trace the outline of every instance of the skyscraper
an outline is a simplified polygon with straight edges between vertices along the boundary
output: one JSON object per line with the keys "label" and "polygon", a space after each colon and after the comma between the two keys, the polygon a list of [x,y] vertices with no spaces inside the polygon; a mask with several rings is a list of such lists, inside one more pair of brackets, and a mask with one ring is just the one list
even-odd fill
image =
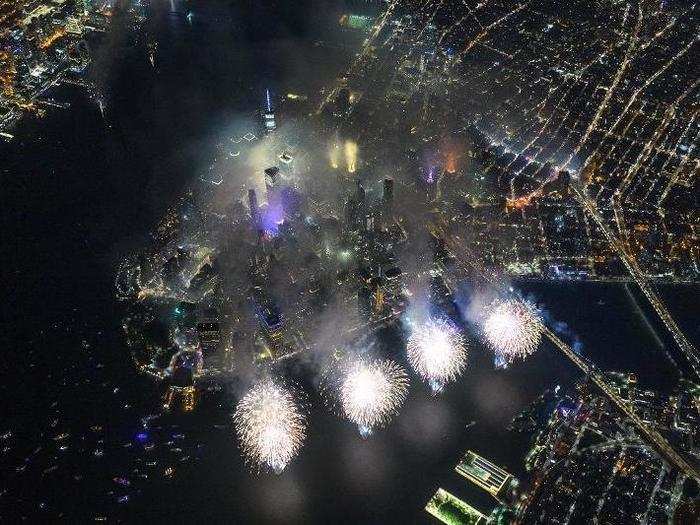
{"label": "skyscraper", "polygon": [[358,301],[358,311],[360,316],[364,318],[369,318],[372,312],[374,304],[374,298],[373,293],[371,289],[368,285],[364,284],[359,288],[357,297]]}
{"label": "skyscraper", "polygon": [[274,189],[278,187],[280,183],[280,171],[278,167],[274,166],[264,169],[265,178],[265,182],[268,201],[270,197],[274,190]]}
{"label": "skyscraper", "polygon": [[263,121],[266,134],[273,132],[276,128],[276,124],[275,115],[272,106],[270,93],[268,88],[266,91],[266,102],[265,107],[263,113]]}
{"label": "skyscraper", "polygon": [[360,178],[358,177],[356,181],[357,191],[356,195],[357,201],[360,206],[364,206],[366,193],[364,188],[362,185]]}
{"label": "skyscraper", "polygon": [[249,207],[250,211],[251,218],[255,224],[257,223],[259,218],[259,209],[257,197],[256,193],[254,189],[249,189],[248,194]]}
{"label": "skyscraper", "polygon": [[392,178],[385,178],[383,181],[383,197],[384,209],[386,213],[391,213],[393,205],[394,182]]}
{"label": "skyscraper", "polygon": [[373,215],[372,220],[374,233],[380,233],[383,228],[383,224],[382,220],[383,216],[382,209],[380,206],[376,206],[371,214]]}

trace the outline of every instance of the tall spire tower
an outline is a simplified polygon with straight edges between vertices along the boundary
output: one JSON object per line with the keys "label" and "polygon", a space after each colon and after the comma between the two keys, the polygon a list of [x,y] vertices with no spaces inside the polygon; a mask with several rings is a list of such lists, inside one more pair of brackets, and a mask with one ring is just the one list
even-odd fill
{"label": "tall spire tower", "polygon": [[266,134],[267,133],[271,133],[276,129],[276,125],[275,116],[272,108],[272,104],[271,97],[269,89],[266,89],[266,102],[265,107],[263,113],[263,121]]}

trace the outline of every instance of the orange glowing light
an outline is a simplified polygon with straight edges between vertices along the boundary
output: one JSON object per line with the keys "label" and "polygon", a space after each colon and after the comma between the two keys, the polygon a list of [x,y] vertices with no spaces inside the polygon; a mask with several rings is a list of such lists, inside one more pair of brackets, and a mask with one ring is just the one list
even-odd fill
{"label": "orange glowing light", "polygon": [[542,194],[542,188],[537,189],[529,194],[519,197],[515,198],[508,198],[506,201],[506,208],[520,210],[531,204],[532,200],[541,196]]}
{"label": "orange glowing light", "polygon": [[57,41],[62,38],[67,34],[65,28],[58,28],[56,31],[42,41],[40,45],[40,49],[45,50],[49,48]]}
{"label": "orange glowing light", "polygon": [[460,167],[460,158],[462,155],[465,148],[464,144],[456,138],[449,136],[445,136],[441,138],[439,150],[443,160],[444,171],[450,174],[456,173]]}
{"label": "orange glowing light", "polygon": [[451,150],[446,153],[445,158],[445,171],[450,174],[454,174],[457,170],[457,154]]}

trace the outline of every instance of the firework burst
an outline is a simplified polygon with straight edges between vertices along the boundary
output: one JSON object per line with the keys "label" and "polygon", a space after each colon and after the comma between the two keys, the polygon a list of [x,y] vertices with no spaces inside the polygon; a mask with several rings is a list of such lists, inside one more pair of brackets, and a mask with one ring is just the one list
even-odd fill
{"label": "firework burst", "polygon": [[430,318],[426,322],[413,327],[411,334],[407,342],[407,349],[408,359],[412,367],[420,377],[431,385],[434,393],[440,392],[445,384],[456,379],[462,373],[467,361],[467,351],[464,340],[457,327],[446,319]]}
{"label": "firework burst", "polygon": [[254,385],[238,403],[234,415],[235,428],[245,459],[258,467],[269,468],[279,474],[293,458],[301,447],[306,436],[306,422],[304,416],[296,404],[292,392],[267,377]]}
{"label": "firework burst", "polygon": [[543,324],[534,306],[524,301],[513,299],[495,301],[489,309],[483,324],[483,331],[488,345],[502,362],[510,363],[518,359],[523,359],[535,352],[542,338]]}
{"label": "firework burst", "polygon": [[360,357],[349,360],[343,364],[337,388],[342,414],[357,425],[361,434],[364,438],[375,429],[387,425],[403,403],[406,397],[408,385],[408,376],[402,367],[390,360],[383,360]]}

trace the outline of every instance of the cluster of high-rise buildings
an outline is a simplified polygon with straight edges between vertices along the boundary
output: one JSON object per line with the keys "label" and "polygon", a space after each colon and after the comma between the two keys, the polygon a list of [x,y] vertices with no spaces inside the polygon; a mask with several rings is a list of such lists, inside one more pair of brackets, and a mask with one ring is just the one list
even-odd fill
{"label": "cluster of high-rise buildings", "polygon": [[[118,295],[132,304],[124,325],[138,368],[171,383],[166,405],[192,405],[189,387],[231,367],[234,355],[249,351],[253,361],[274,361],[324,345],[339,345],[348,333],[357,338],[369,330],[397,323],[409,303],[401,258],[408,238],[399,215],[394,212],[396,186],[392,177],[378,177],[362,164],[336,171],[325,163],[314,165],[302,146],[293,146],[282,140],[277,126],[278,114],[268,90],[260,112],[259,128],[245,135],[270,152],[266,162],[258,164],[243,194],[229,195],[224,215],[217,213],[214,195],[187,195],[163,218],[155,233],[156,244],[150,254],[129,261],[118,279]],[[328,177],[336,177],[333,199],[341,203],[335,209],[306,186],[313,182],[313,168],[325,171]],[[318,340],[317,334],[328,322],[327,316],[336,311],[341,323],[327,341]]]}
{"label": "cluster of high-rise buildings", "polygon": [[[676,208],[669,223],[661,205],[672,194],[681,199],[695,183],[685,181],[694,153],[686,144],[689,134],[657,111],[670,106],[665,93],[647,92],[651,115],[636,111],[625,129],[660,130],[640,142],[602,127],[597,109],[608,104],[613,116],[629,110],[596,87],[608,61],[589,62],[591,49],[606,56],[611,35],[597,27],[601,19],[553,1],[542,7],[545,14],[500,1],[487,13],[474,4],[474,17],[432,16],[418,9],[384,18],[351,68],[318,109],[314,141],[330,139],[330,166],[321,166],[316,158],[302,161],[304,145],[291,147],[279,138],[282,121],[267,91],[257,132],[275,154],[255,167],[251,182],[222,215],[196,199],[186,199],[165,218],[157,234],[163,241],[140,267],[125,328],[140,368],[170,381],[169,405],[177,392],[186,411],[194,406],[193,387],[200,378],[231,367],[232,355],[249,350],[254,361],[274,362],[320,346],[341,346],[343,338],[397,322],[409,304],[409,282],[428,267],[430,302],[447,312],[452,304],[451,292],[440,273],[454,263],[435,237],[425,242],[429,263],[418,271],[404,267],[406,248],[416,231],[407,226],[415,216],[423,229],[433,217],[464,231],[463,239],[485,269],[501,269],[514,276],[556,279],[618,279],[627,277],[614,248],[571,191],[586,184],[630,251],[637,253],[649,276],[691,281],[697,277],[697,254],[686,208]],[[441,488],[426,509],[445,523],[525,522],[548,523],[625,522],[631,515],[641,522],[660,523],[684,513],[698,485],[674,469],[636,435],[629,422],[585,381],[573,393],[559,399],[538,430],[526,462],[532,476],[519,486],[510,474],[470,451],[457,467],[457,472],[496,498],[494,512],[483,513]],[[684,384],[670,397],[639,388],[631,375],[607,377],[644,423],[669,440],[680,454],[698,459],[698,392]],[[604,188],[622,182],[629,202],[656,161],[676,170],[652,181],[655,188],[666,187],[666,196],[648,209],[650,194],[627,205],[622,218]],[[556,30],[576,22],[595,40],[588,52]],[[590,152],[586,166],[577,166],[571,152]],[[625,150],[623,157],[606,157],[604,144]],[[675,93],[679,112],[684,112],[687,89]],[[673,29],[675,22],[661,5],[656,12]],[[462,37],[471,43],[459,51],[449,45]],[[642,254],[646,241],[657,247],[648,259]],[[669,42],[685,57],[684,42]],[[611,2],[601,12],[620,14]],[[332,194],[320,194],[331,179]],[[510,42],[514,32],[527,42]],[[597,107],[585,101],[594,96]]]}

